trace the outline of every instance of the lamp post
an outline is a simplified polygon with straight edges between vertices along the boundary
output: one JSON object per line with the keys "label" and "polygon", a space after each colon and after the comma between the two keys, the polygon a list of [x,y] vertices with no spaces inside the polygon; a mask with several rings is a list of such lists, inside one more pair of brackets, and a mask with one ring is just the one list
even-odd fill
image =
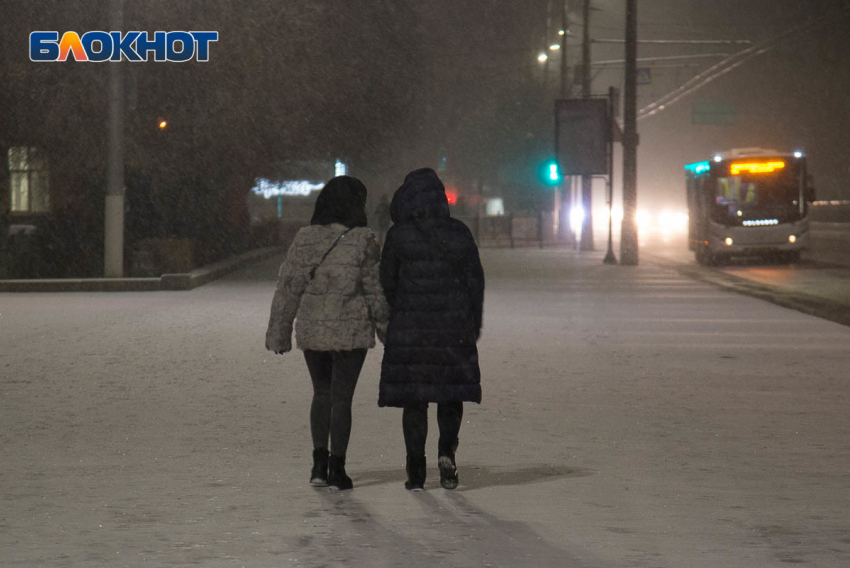
{"label": "lamp post", "polygon": [[[568,10],[568,0],[563,0],[561,8],[561,24],[559,33],[560,41],[560,98],[565,99],[569,97],[569,88],[567,72],[568,68],[567,61],[567,45],[569,25]],[[556,241],[565,235],[571,235],[571,231],[569,225],[569,216],[567,222],[562,222],[561,207],[562,196],[569,190],[570,186],[567,185],[567,179],[572,184],[572,175],[568,176],[564,170],[563,165],[559,164],[559,170],[561,173],[561,182],[560,186],[555,188],[555,203],[556,231],[555,235]],[[570,189],[570,210],[572,210],[572,193]]]}
{"label": "lamp post", "polygon": [[[581,203],[584,213],[581,225],[581,232],[580,249],[584,251],[594,251],[592,213],[592,200],[593,180],[592,176],[582,175]],[[590,20],[590,0],[583,0],[583,30],[582,53],[582,95],[583,99],[589,99],[591,95],[590,52],[590,38],[589,34]]]}
{"label": "lamp post", "polygon": [[[553,43],[545,50],[538,55],[538,61],[544,65],[544,75],[547,69],[550,58],[546,51],[560,52],[560,80],[559,99],[567,99],[570,95],[570,87],[568,79],[567,44],[569,33],[569,19],[568,14],[569,0],[561,0],[560,4],[561,20],[560,30],[558,32],[560,43]],[[563,171],[563,166],[559,163],[559,169],[561,173],[560,182],[553,193],[554,202],[553,207],[554,214],[553,223],[556,241],[565,240],[569,242],[574,242],[569,220],[562,222],[562,202],[567,192],[569,192],[570,212],[573,207],[573,199],[571,186],[573,178]],[[547,17],[547,36],[551,19]],[[549,5],[549,13],[554,2],[550,0]],[[555,152],[557,156],[558,151],[557,144],[557,131]]]}
{"label": "lamp post", "polygon": [[[109,97],[107,143],[107,183],[105,203],[104,236],[104,276],[108,278],[121,278],[123,274],[124,222],[124,104],[123,65],[121,61],[109,62]],[[110,0],[110,25],[112,30],[123,30],[123,0]]]}
{"label": "lamp post", "polygon": [[607,194],[608,216],[608,238],[606,255],[603,260],[603,263],[612,265],[617,264],[617,260],[613,250],[613,177],[615,110],[619,96],[619,91],[614,87],[609,87],[608,102],[609,106],[608,111],[609,122],[608,163]]}

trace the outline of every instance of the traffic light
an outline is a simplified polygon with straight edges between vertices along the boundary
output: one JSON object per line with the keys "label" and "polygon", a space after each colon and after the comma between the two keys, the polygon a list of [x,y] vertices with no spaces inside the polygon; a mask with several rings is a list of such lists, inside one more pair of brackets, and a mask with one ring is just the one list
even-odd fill
{"label": "traffic light", "polygon": [[558,185],[562,180],[562,176],[556,160],[549,160],[540,165],[539,172],[540,181],[547,185],[552,186]]}

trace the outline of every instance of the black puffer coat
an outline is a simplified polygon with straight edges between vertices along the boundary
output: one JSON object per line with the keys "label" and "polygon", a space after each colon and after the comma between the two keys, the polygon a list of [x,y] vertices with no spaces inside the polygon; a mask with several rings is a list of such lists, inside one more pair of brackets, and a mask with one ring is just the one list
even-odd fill
{"label": "black puffer coat", "polygon": [[477,248],[469,229],[460,221],[450,217],[444,186],[432,169],[421,169],[410,173],[395,194],[391,206],[391,216],[394,223],[387,235],[381,262],[381,283],[390,307],[390,315],[379,389],[379,406],[403,406],[414,403],[471,401],[481,403],[480,375],[476,342],[482,323],[484,276]]}

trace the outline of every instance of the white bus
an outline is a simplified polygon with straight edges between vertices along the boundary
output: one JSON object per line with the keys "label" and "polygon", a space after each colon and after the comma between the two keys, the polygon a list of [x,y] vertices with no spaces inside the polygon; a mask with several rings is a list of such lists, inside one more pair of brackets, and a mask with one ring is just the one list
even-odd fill
{"label": "white bus", "polygon": [[689,248],[694,251],[698,262],[706,265],[726,262],[734,255],[776,255],[789,263],[799,260],[801,250],[807,248],[809,241],[809,203],[814,200],[814,192],[807,179],[805,158],[801,152],[785,153],[757,148],[735,149],[715,156],[710,160],[686,164],[687,196],[689,215]]}

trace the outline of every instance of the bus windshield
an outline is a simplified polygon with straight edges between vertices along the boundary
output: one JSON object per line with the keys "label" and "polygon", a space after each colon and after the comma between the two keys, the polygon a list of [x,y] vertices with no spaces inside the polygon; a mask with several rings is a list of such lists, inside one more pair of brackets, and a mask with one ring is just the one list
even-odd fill
{"label": "bus windshield", "polygon": [[715,201],[716,206],[715,213],[718,221],[737,219],[741,220],[768,217],[775,218],[780,222],[787,222],[800,219],[802,212],[799,172],[794,168],[788,168],[780,171],[769,173],[743,173],[739,175],[717,178]]}

